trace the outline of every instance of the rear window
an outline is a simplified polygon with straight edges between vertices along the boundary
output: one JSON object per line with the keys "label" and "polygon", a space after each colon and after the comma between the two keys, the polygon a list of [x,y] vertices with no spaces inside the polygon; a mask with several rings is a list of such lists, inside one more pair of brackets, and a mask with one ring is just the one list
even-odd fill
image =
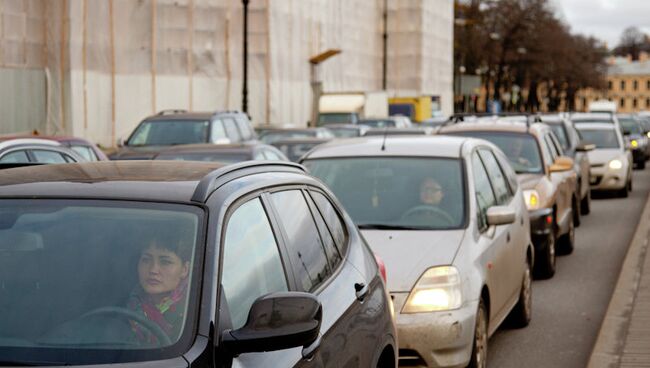
{"label": "rear window", "polygon": [[617,137],[616,132],[612,129],[580,129],[578,126],[578,129],[584,141],[592,143],[596,145],[596,148],[602,148],[606,149],[611,148],[620,148],[620,144]]}

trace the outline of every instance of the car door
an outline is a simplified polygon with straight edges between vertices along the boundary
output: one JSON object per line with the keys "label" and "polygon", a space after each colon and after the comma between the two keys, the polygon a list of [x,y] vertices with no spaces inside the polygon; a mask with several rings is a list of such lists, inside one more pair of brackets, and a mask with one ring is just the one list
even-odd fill
{"label": "car door", "polygon": [[[510,293],[507,297],[508,301],[516,298],[521,284],[521,276],[524,271],[524,259],[521,250],[526,248],[520,242],[526,238],[521,233],[525,231],[520,224],[516,222],[499,226],[506,234],[506,252],[505,263],[500,271],[504,273],[503,279],[506,280]],[[513,193],[507,181],[506,176],[491,149],[485,148],[479,148],[478,152],[482,160],[495,193],[497,205],[504,206],[509,208],[517,213],[516,205],[513,200]]]}
{"label": "car door", "polygon": [[323,305],[323,315],[321,329],[321,339],[318,354],[322,364],[333,367],[365,367],[371,365],[377,339],[372,337],[373,325],[372,314],[364,313],[364,303],[372,301],[370,288],[357,270],[345,260],[337,247],[334,239],[319,214],[309,194],[298,188],[272,192],[268,196],[276,214],[280,225],[294,276],[297,290],[316,294]]}
{"label": "car door", "polygon": [[497,204],[496,196],[483,162],[475,150],[470,156],[475,199],[477,204],[477,219],[479,235],[478,246],[480,256],[479,261],[482,267],[486,272],[486,281],[490,294],[490,306],[489,327],[494,322],[498,322],[506,313],[505,308],[510,292],[508,285],[511,281],[506,279],[509,260],[508,259],[507,229],[503,226],[488,226],[486,214],[488,209]]}

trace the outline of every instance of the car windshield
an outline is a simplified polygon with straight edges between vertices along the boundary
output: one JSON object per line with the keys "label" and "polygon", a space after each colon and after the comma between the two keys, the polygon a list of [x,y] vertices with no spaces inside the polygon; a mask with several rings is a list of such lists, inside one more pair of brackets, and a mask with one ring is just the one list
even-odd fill
{"label": "car windshield", "polygon": [[172,121],[165,120],[163,121],[146,121],[140,124],[128,141],[128,146],[158,146],[203,143],[208,142],[209,122],[200,120]]}
{"label": "car windshield", "polygon": [[319,114],[318,121],[318,126],[321,126],[331,124],[347,124],[354,123],[354,116],[350,113],[327,113],[323,114]]}
{"label": "car windshield", "polygon": [[394,120],[388,119],[372,119],[368,120],[363,120],[359,123],[370,127],[377,128],[394,127],[396,126],[396,122]]}
{"label": "car windshield", "polygon": [[642,135],[643,133],[640,126],[635,120],[626,118],[619,118],[619,121],[624,132],[631,134],[633,134]]}
{"label": "car windshield", "polygon": [[453,135],[457,135],[466,136],[484,139],[494,144],[502,150],[508,158],[513,168],[517,174],[534,173],[543,173],[543,165],[537,140],[530,134],[519,133],[497,132],[466,131],[462,132],[454,132]]}
{"label": "car windshield", "polygon": [[269,131],[264,134],[259,138],[263,143],[270,144],[285,139],[295,138],[299,138],[316,137],[318,131],[314,130],[298,130],[294,131]]}
{"label": "car windshield", "polygon": [[569,149],[569,142],[566,133],[565,127],[561,124],[549,124],[549,125],[560,142],[562,146],[562,147],[565,151]]}
{"label": "car windshield", "polygon": [[64,200],[0,200],[0,340],[0,362],[24,362],[28,365],[43,363],[54,365],[94,364],[163,359],[182,353],[193,339],[191,324],[197,290],[197,277],[193,277],[195,265],[194,255],[199,237],[202,211],[192,206],[135,202]]}
{"label": "car windshield", "polygon": [[190,152],[184,153],[181,152],[177,153],[162,153],[157,156],[155,160],[168,160],[191,161],[213,161],[227,163],[234,163],[246,161],[252,159],[250,155],[244,153],[234,152]]}
{"label": "car windshield", "polygon": [[460,228],[464,224],[465,212],[465,197],[463,167],[459,159],[437,158],[410,158],[364,157],[366,158],[344,158],[307,160],[303,163],[313,175],[324,181],[340,200],[357,225],[363,229],[439,230]]}
{"label": "car windshield", "polygon": [[584,141],[592,143],[596,145],[596,148],[602,148],[606,149],[613,148],[620,148],[620,145],[614,130],[610,129],[581,129],[578,125],[578,129]]}

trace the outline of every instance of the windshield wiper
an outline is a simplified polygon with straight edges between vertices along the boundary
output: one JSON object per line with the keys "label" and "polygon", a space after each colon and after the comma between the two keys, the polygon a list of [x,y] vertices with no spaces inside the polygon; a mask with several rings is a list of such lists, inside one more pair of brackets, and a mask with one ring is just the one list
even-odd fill
{"label": "windshield wiper", "polygon": [[361,224],[357,226],[360,229],[386,230],[422,230],[422,228],[420,227],[408,226],[399,225],[383,224]]}

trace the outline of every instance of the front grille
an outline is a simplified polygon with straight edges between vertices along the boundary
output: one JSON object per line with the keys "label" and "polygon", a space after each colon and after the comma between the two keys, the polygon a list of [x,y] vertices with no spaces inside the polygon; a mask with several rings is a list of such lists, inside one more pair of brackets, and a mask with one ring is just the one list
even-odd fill
{"label": "front grille", "polygon": [[426,366],[426,362],[424,360],[417,351],[410,349],[399,349],[399,367],[413,367]]}
{"label": "front grille", "polygon": [[597,176],[591,176],[590,180],[590,184],[595,186],[599,185],[603,177],[599,175]]}

